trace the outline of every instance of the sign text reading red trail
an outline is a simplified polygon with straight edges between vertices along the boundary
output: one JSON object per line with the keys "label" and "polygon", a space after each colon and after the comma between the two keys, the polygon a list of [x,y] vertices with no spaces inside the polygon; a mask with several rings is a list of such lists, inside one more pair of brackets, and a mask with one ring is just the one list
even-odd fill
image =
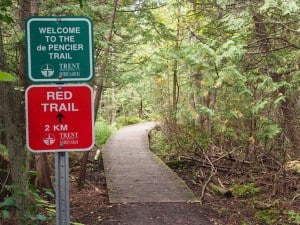
{"label": "sign text reading red trail", "polygon": [[55,85],[42,85],[36,86],[32,85],[26,91],[26,113],[27,145],[30,150],[36,152],[44,151],[45,152],[78,150],[79,151],[90,150],[94,143],[93,111],[92,94],[92,89],[87,85],[65,85],[61,86]]}

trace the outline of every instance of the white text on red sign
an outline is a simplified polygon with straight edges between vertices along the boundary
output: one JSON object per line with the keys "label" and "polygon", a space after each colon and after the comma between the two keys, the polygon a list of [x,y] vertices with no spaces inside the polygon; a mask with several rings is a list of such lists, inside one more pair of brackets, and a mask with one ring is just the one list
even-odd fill
{"label": "white text on red sign", "polygon": [[[41,103],[41,104],[43,108],[43,112],[66,112],[70,111],[73,112],[80,111],[76,107],[74,102],[62,103],[52,103],[48,102],[50,103]],[[62,100],[60,101],[67,100],[71,100],[73,96],[71,91],[60,91],[54,92],[50,91],[52,92],[47,92],[46,97],[47,101],[56,100]]]}

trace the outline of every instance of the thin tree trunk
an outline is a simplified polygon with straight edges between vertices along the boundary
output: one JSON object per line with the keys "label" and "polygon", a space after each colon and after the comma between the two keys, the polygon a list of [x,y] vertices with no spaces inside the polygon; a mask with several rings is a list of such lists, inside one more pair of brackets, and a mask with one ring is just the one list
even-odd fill
{"label": "thin tree trunk", "polygon": [[110,123],[113,124],[116,122],[117,111],[118,109],[116,104],[115,103],[116,99],[115,101],[115,91],[114,82],[112,82],[112,96],[111,103],[110,103],[112,107],[111,106],[112,110],[111,108],[111,114]]}
{"label": "thin tree trunk", "polygon": [[200,72],[195,72],[195,73],[191,75],[191,84],[193,91],[190,95],[190,106],[192,110],[194,123],[196,127],[201,128],[201,116],[197,108],[201,103],[201,99],[198,92],[201,88],[200,80],[201,76]]}
{"label": "thin tree trunk", "polygon": [[[51,179],[51,174],[49,165],[48,160],[48,154],[46,153],[42,153],[38,154],[34,154],[35,162],[35,167],[37,172],[36,181],[36,185],[39,190],[43,190],[44,188],[54,190],[53,187]],[[30,5],[30,9],[31,15],[38,15],[39,13],[39,4],[40,4],[39,0],[32,0]]]}
{"label": "thin tree trunk", "polygon": [[[115,21],[117,8],[118,4],[118,0],[114,0],[114,8],[111,15],[110,20],[110,29],[107,34],[106,39],[107,43],[108,41],[108,46],[105,48],[103,56],[104,60],[101,64],[99,73],[103,75],[106,73],[107,64],[109,55],[110,45],[109,43],[111,42],[113,35],[113,28]],[[85,182],[87,164],[89,155],[89,151],[85,151],[81,160],[81,167],[78,182],[78,187],[80,191],[82,189]],[[96,91],[94,102],[94,110],[95,120],[96,122],[97,113],[99,108],[100,102],[102,96],[103,90],[104,79],[104,75],[102,79],[101,77],[100,80],[96,85],[97,86]]]}
{"label": "thin tree trunk", "polygon": [[[6,56],[4,52],[3,40],[2,35],[2,31],[0,26],[0,28],[0,63],[0,70],[3,71],[9,72],[6,60]],[[4,124],[3,111],[3,107],[1,103],[0,106],[0,144],[6,145]],[[0,88],[4,88],[2,87],[0,87]],[[1,102],[1,98],[0,100]]]}
{"label": "thin tree trunk", "polygon": [[[1,160],[0,167],[0,179],[4,182],[0,184],[0,188],[2,191],[0,194],[0,201],[4,201],[3,200],[5,196],[11,193],[4,187],[7,185],[11,185],[11,175],[9,175],[9,163],[8,159],[1,156],[1,153],[0,156],[0,162]],[[2,94],[0,91],[0,144],[7,146],[6,145],[6,134],[4,120],[4,111],[3,111],[5,106],[3,103],[3,99],[1,95]],[[3,71],[9,72],[6,60],[6,56],[4,52],[1,26],[0,28],[0,60],[0,70]],[[5,85],[0,83],[0,89],[6,88],[5,87]]]}
{"label": "thin tree trunk", "polygon": [[[175,58],[173,61],[173,71],[172,77],[173,75],[172,98],[172,104],[171,117],[171,121],[173,125],[176,125],[177,121],[177,107],[179,95],[178,75],[178,60]],[[182,6],[178,5],[177,8],[178,6],[177,10],[178,10],[177,14],[176,35],[176,41],[174,50],[175,50],[176,53],[179,50],[180,46],[180,22],[180,7]]]}
{"label": "thin tree trunk", "polygon": [[[287,95],[285,101],[280,102],[280,109],[282,117],[281,120],[281,126],[289,140],[293,148],[294,152],[296,158],[300,158],[300,131],[297,125],[296,115],[295,110],[296,106]],[[272,45],[269,38],[264,20],[262,15],[258,13],[254,13],[253,18],[255,25],[255,29],[256,35],[260,43],[260,50],[266,54],[266,57],[268,57],[268,52],[271,52],[272,48]],[[274,74],[270,73],[270,76],[274,82],[280,82],[283,76],[279,74]],[[284,86],[277,91],[282,94],[286,96],[286,91]],[[273,65],[268,65],[268,69],[271,70]]]}

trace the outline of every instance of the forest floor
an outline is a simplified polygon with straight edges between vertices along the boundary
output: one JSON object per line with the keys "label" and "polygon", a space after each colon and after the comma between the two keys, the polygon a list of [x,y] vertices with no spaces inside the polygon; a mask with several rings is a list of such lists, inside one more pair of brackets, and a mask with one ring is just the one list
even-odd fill
{"label": "forest floor", "polygon": [[[245,171],[239,175],[218,172],[214,176],[214,180],[218,180],[225,187],[231,187],[229,194],[219,194],[211,192],[206,188],[202,203],[188,203],[184,204],[180,203],[152,203],[110,204],[108,200],[105,177],[102,160],[94,161],[91,159],[88,166],[87,177],[85,188],[79,192],[77,189],[77,183],[75,179],[71,179],[70,188],[71,221],[88,225],[102,224],[105,225],[134,225],[138,224],[153,225],[161,225],[168,224],[177,225],[190,224],[195,225],[208,224],[200,222],[200,215],[217,225],[259,225],[270,224],[275,225],[300,224],[300,199],[296,194],[295,185],[299,184],[299,175],[291,173],[286,174],[288,178],[283,179],[283,177],[279,176],[277,171],[261,172]],[[190,161],[180,161],[169,165],[188,185],[199,198],[202,195],[203,187],[197,180],[197,173],[199,173],[199,165]],[[163,218],[156,217],[155,212],[163,212]],[[74,173],[71,177],[77,177],[76,173]],[[234,184],[244,184],[240,185],[231,186]],[[182,214],[182,210],[186,212]]]}
{"label": "forest floor", "polygon": [[[93,152],[91,152],[86,175],[86,182],[84,188],[79,191],[77,185],[79,162],[81,154],[71,158],[70,163],[70,197],[71,219],[73,225],[83,224],[88,225],[136,225],[140,224],[149,225],[207,225],[211,224],[220,225],[300,225],[300,196],[299,191],[300,175],[291,171],[279,171],[266,162],[253,165],[240,165],[225,158],[220,159],[215,165],[217,172],[212,172],[212,168],[200,161],[190,160],[186,157],[178,161],[169,162],[166,164],[179,175],[193,191],[197,197],[202,198],[202,203],[147,203],[113,204],[109,203],[102,158],[94,162],[93,157]],[[209,185],[207,180],[228,191],[224,193],[217,192]],[[14,218],[0,222],[1,225],[15,225]],[[206,221],[211,223],[201,222],[201,218]],[[42,225],[47,223],[32,223]]]}

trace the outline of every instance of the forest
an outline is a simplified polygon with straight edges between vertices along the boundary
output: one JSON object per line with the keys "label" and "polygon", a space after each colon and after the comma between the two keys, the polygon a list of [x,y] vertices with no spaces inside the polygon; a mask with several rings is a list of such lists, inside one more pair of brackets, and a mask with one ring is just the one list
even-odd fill
{"label": "forest", "polygon": [[[77,153],[71,156],[77,167],[76,188],[84,190],[90,159],[102,146],[112,132],[120,127],[145,121],[157,121],[160,125],[150,132],[151,149],[188,183],[204,205],[214,201],[231,198],[235,205],[249,210],[247,219],[245,214],[226,224],[300,224],[300,30],[300,0],[100,0],[96,1],[36,0],[1,0],[0,7],[0,222],[13,220],[17,224],[51,224],[53,217],[46,215],[55,210],[51,205],[53,194],[53,156],[49,154],[34,154],[26,150],[25,91],[30,84],[26,78],[25,21],[29,16],[84,16],[90,18],[93,23],[95,78],[89,83],[94,92],[95,126],[96,144],[92,151]],[[224,214],[231,214],[223,209]]]}

